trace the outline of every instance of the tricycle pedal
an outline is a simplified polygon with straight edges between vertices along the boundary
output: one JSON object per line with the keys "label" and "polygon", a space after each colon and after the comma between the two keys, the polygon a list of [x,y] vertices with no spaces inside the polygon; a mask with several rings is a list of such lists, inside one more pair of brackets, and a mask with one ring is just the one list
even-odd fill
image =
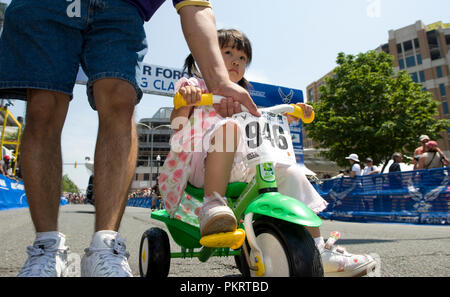
{"label": "tricycle pedal", "polygon": [[221,248],[228,247],[234,249],[239,249],[243,244],[245,240],[245,231],[242,229],[238,229],[232,232],[219,233],[203,236],[200,240],[200,244],[206,247],[217,248]]}

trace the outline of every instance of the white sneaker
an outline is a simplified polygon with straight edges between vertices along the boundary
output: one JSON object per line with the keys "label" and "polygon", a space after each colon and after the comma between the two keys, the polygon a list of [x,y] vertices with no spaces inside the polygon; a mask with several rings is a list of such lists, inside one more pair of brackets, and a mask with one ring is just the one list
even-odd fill
{"label": "white sneaker", "polygon": [[85,250],[85,254],[81,261],[81,277],[133,277],[128,261],[129,254],[126,250],[125,240],[120,237],[119,233],[112,231],[99,231],[94,234],[90,247]]}
{"label": "white sneaker", "polygon": [[218,194],[219,193],[214,192],[212,197],[205,203],[203,205],[201,210],[198,215],[201,234],[202,237],[207,235],[220,233],[225,232],[231,232],[237,229],[237,222],[235,216],[233,212],[227,205],[225,199]]}
{"label": "white sneaker", "polygon": [[56,232],[53,235],[35,240],[32,246],[28,246],[27,249],[28,258],[21,270],[17,276],[20,277],[59,277],[68,276],[68,268],[70,264],[68,254],[69,256],[69,249],[65,244],[65,237],[62,233]]}
{"label": "white sneaker", "polygon": [[343,247],[334,247],[334,243],[339,237],[334,239],[332,235],[323,248],[320,249],[325,277],[358,277],[363,276],[373,271],[376,265],[376,261],[369,255],[356,255],[348,253]]}

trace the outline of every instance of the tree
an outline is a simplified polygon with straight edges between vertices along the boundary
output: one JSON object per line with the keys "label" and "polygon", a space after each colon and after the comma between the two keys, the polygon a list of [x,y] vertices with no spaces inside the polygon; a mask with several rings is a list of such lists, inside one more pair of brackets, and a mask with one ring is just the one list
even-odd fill
{"label": "tree", "polygon": [[66,173],[62,178],[62,189],[64,192],[75,193],[79,193],[79,189],[76,185],[69,177]]}
{"label": "tree", "polygon": [[314,104],[316,118],[314,122],[306,126],[308,136],[319,143],[319,148],[328,148],[321,154],[341,166],[346,166],[349,162],[344,158],[351,153],[357,153],[360,158],[371,157],[376,164],[389,160],[391,155],[395,152],[407,153],[412,152],[417,145],[418,137],[422,134],[426,134],[435,139],[439,138],[439,132],[446,130],[450,123],[448,120],[438,120],[434,117],[438,115],[438,102],[433,99],[431,93],[424,91],[422,85],[413,82],[407,71],[400,71],[394,76],[393,57],[383,52],[370,51],[356,56],[339,53],[337,59],[338,66],[334,69],[334,75],[325,79],[326,83],[319,88],[321,94],[319,102]]}

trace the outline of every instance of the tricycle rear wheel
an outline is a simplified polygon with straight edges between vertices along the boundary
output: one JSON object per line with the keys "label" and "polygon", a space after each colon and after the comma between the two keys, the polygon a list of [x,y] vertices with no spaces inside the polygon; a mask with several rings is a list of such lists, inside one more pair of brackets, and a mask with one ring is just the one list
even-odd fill
{"label": "tricycle rear wheel", "polygon": [[141,238],[139,255],[139,264],[140,276],[148,278],[154,278],[167,277],[170,269],[170,259],[171,259],[169,238],[166,232],[159,228],[155,227],[145,231]]}

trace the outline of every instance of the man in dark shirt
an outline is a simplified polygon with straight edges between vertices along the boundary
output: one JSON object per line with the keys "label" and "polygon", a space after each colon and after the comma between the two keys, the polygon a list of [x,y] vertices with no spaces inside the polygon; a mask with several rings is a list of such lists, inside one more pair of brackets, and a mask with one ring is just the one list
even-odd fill
{"label": "man in dark shirt", "polygon": [[394,161],[389,168],[389,172],[394,172],[401,171],[400,163],[402,160],[402,156],[401,154],[396,152],[392,156],[393,161]]}
{"label": "man in dark shirt", "polygon": [[[57,230],[62,174],[61,134],[72,97],[77,73],[80,63],[88,78],[87,93],[90,106],[98,112],[99,121],[94,165],[95,219],[95,232],[90,245],[81,262],[81,276],[132,276],[124,241],[117,232],[125,209],[128,188],[134,174],[137,152],[137,139],[134,118],[134,108],[143,95],[139,85],[143,59],[147,49],[144,24],[162,4],[164,0],[41,0],[37,1],[13,0],[6,11],[3,30],[0,39],[0,98],[27,100],[26,124],[22,144],[22,161],[23,177],[31,216],[36,232],[35,243],[28,248],[29,257],[18,276],[65,276],[68,270],[68,248],[65,244],[65,236]],[[226,117],[240,111],[240,105],[229,109],[235,101],[243,104],[255,115],[260,115],[248,92],[230,80],[219,46],[214,15],[208,0],[173,0],[173,4],[179,13],[184,36],[197,62],[209,90],[214,93],[226,97],[216,108],[219,114]]]}

